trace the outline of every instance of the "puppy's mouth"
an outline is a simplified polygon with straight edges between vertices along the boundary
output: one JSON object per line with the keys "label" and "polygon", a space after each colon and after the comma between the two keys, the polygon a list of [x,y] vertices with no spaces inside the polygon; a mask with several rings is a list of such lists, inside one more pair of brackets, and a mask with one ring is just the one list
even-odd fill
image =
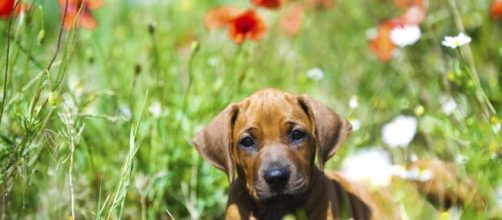
{"label": "puppy's mouth", "polygon": [[298,200],[298,196],[297,195],[285,194],[277,194],[275,195],[266,197],[259,200],[260,203],[264,203],[273,205],[274,204],[288,204],[297,200]]}
{"label": "puppy's mouth", "polygon": [[258,203],[273,205],[283,205],[298,201],[302,198],[307,190],[307,185],[302,178],[296,181],[281,189],[276,189],[265,186],[261,184],[257,184],[255,187],[255,198]]}

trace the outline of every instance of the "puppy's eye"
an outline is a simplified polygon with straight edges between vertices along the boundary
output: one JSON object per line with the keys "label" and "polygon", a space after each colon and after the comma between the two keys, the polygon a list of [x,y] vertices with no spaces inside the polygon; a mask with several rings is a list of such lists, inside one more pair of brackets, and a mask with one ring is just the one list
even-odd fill
{"label": "puppy's eye", "polygon": [[302,131],[298,130],[293,130],[291,133],[290,137],[293,142],[299,142],[303,140],[306,136],[306,133]]}
{"label": "puppy's eye", "polygon": [[248,137],[250,136],[246,137],[240,140],[239,143],[240,146],[245,149],[249,149],[253,147],[255,144],[254,140],[250,137]]}

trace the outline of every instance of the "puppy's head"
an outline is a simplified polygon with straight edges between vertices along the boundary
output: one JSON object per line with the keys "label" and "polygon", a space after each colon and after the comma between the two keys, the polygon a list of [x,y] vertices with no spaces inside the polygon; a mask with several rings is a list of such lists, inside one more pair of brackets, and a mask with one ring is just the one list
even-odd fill
{"label": "puppy's head", "polygon": [[266,89],[258,92],[237,104],[231,104],[217,116],[201,131],[194,138],[193,143],[202,156],[216,167],[227,173],[230,182],[233,182],[235,171],[243,179],[250,194],[259,203],[282,203],[303,195],[307,191],[315,166],[314,161],[317,153],[320,168],[322,169],[325,163],[336,151],[351,131],[351,126],[348,121],[331,110],[326,106],[306,96],[298,96],[272,89]]}

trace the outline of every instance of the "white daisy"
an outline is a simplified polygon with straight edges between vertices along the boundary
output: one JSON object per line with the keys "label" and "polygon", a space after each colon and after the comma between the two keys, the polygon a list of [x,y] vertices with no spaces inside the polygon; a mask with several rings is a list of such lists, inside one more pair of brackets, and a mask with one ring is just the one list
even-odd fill
{"label": "white daisy", "polygon": [[442,220],[460,220],[462,216],[463,212],[461,208],[457,206],[453,206],[447,210],[440,213],[439,219]]}
{"label": "white daisy", "polygon": [[349,101],[349,107],[352,109],[354,109],[358,107],[358,97],[354,95],[352,96],[351,97]]}
{"label": "white daisy", "polygon": [[495,116],[491,118],[491,122],[492,128],[493,133],[496,134],[502,129],[502,125],[501,120],[497,117]]}
{"label": "white daisy", "polygon": [[124,103],[120,103],[122,104],[119,104],[118,109],[121,114],[122,117],[126,120],[130,120],[132,117],[132,112],[128,105]]}
{"label": "white daisy", "polygon": [[357,119],[350,119],[349,121],[352,126],[352,130],[355,131],[359,130],[361,126],[361,121]]}
{"label": "white daisy", "polygon": [[497,123],[497,124],[492,125],[492,130],[494,134],[496,134],[502,129],[502,125],[501,123]]}
{"label": "white daisy", "polygon": [[496,190],[497,190],[496,195],[498,205],[501,210],[502,210],[502,183],[501,183]]}
{"label": "white daisy", "polygon": [[433,172],[428,169],[421,169],[418,167],[412,167],[411,169],[405,170],[407,171],[403,174],[399,175],[400,177],[404,179],[418,181],[423,182],[427,181],[431,179],[433,175],[432,173]]}
{"label": "white daisy", "polygon": [[462,46],[471,42],[471,38],[465,34],[463,33],[458,34],[460,35],[454,36],[445,36],[444,40],[442,41],[442,45],[448,47],[452,48],[456,48],[460,46]]}
{"label": "white daisy", "polygon": [[448,97],[442,97],[441,100],[442,103],[441,106],[442,111],[447,115],[451,115],[455,110],[457,108],[457,104],[452,98]]}
{"label": "white daisy", "polygon": [[161,116],[162,112],[162,110],[161,103],[157,101],[154,101],[149,107],[149,111],[152,115],[155,118],[159,118]]}
{"label": "white daisy", "polygon": [[207,63],[211,66],[216,66],[220,64],[220,59],[217,57],[210,57],[207,62],[209,62]]}
{"label": "white daisy", "polygon": [[403,47],[415,44],[420,38],[421,34],[421,30],[420,29],[417,25],[405,25],[403,26],[397,26],[392,29],[390,33],[390,38],[392,42],[396,45],[400,47]]}
{"label": "white daisy", "polygon": [[468,158],[468,157],[462,154],[458,154],[455,158],[455,161],[460,164],[465,164],[467,162]]}
{"label": "white daisy", "polygon": [[371,186],[376,188],[386,186],[389,184],[394,173],[393,166],[390,161],[390,157],[387,152],[381,149],[369,149],[361,150],[355,153],[348,157],[343,161],[342,166],[341,172],[343,176],[352,181],[363,183]]}
{"label": "white daisy", "polygon": [[306,74],[308,78],[318,81],[322,79],[323,79],[324,75],[324,72],[319,68],[315,68],[308,70]]}
{"label": "white daisy", "polygon": [[382,136],[384,143],[385,143],[392,148],[401,147],[407,147],[414,137],[417,132],[417,122],[416,118],[410,116],[406,116],[400,115],[390,122],[384,125],[382,129]]}

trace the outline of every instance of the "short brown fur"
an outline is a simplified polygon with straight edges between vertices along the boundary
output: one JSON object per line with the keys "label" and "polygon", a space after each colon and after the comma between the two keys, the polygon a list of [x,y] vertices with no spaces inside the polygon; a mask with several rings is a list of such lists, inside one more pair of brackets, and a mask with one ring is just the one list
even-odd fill
{"label": "short brown fur", "polygon": [[[392,201],[386,193],[379,191],[372,192],[358,185],[349,182],[336,173],[327,173],[323,171],[324,164],[337,150],[349,135],[352,127],[348,121],[324,105],[307,96],[299,96],[273,89],[266,89],[257,92],[238,104],[231,104],[217,116],[194,138],[193,143],[202,156],[216,167],[227,173],[231,187],[225,219],[280,219],[288,214],[314,219],[398,219],[393,205],[382,205],[379,203]],[[289,171],[289,178],[280,189],[273,188],[264,178],[264,173],[275,167],[281,167]],[[306,135],[300,139],[292,139],[292,131]],[[241,144],[246,137],[252,147]],[[317,155],[318,165],[314,164]]]}

